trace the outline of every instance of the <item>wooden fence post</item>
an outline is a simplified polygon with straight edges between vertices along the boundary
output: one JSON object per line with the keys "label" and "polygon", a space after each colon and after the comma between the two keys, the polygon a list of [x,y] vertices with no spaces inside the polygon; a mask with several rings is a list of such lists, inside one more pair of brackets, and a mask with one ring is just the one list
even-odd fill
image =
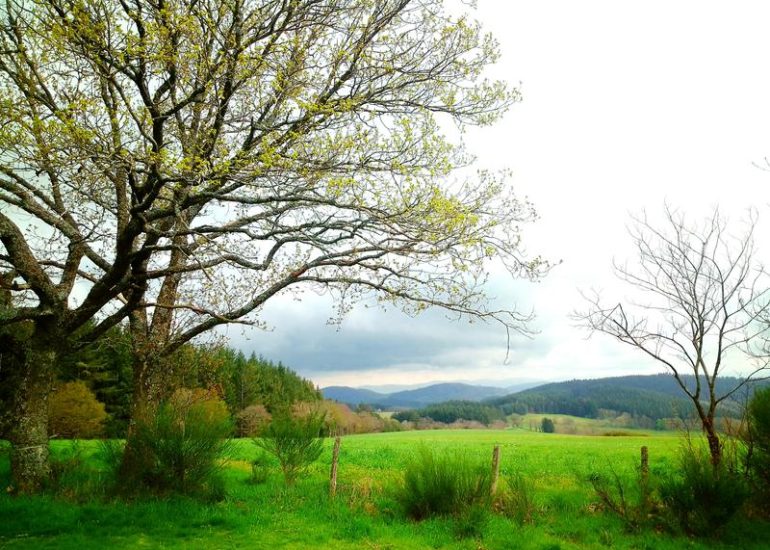
{"label": "wooden fence post", "polygon": [[332,461],[330,477],[330,483],[329,492],[331,497],[334,497],[336,495],[337,483],[338,461],[339,457],[339,453],[341,441],[339,436],[336,436],[334,443]]}
{"label": "wooden fence post", "polygon": [[493,496],[496,493],[499,474],[500,452],[500,446],[496,445],[493,450],[492,471],[490,491]]}

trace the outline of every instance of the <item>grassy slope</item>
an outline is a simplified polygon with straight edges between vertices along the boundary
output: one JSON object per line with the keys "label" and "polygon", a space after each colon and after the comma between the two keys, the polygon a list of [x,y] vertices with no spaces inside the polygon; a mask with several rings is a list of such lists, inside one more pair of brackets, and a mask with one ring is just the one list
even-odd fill
{"label": "grassy slope", "polygon": [[[586,472],[612,465],[626,476],[633,471],[641,445],[649,446],[653,473],[669,468],[674,462],[679,439],[670,436],[596,437],[533,433],[521,430],[475,431],[427,431],[351,436],[344,438],[340,460],[340,494],[332,504],[326,496],[326,479],[331,454],[329,448],[310,474],[293,488],[286,489],[276,474],[266,484],[254,486],[245,482],[255,450],[250,440],[239,441],[226,470],[229,497],[223,502],[207,505],[183,499],[164,501],[74,503],[45,496],[29,499],[0,496],[0,548],[267,548],[413,549],[422,548],[530,548],[534,549],[581,548],[766,548],[770,528],[765,524],[733,524],[720,542],[705,543],[662,533],[628,534],[615,518],[591,510],[592,497],[585,479]],[[502,474],[521,470],[533,483],[540,510],[533,524],[520,527],[503,517],[492,516],[481,541],[454,539],[451,519],[438,519],[416,524],[403,519],[387,489],[399,479],[402,466],[419,445],[450,450],[460,448],[488,463],[494,444],[502,445]],[[0,483],[7,484],[8,468],[7,455],[0,457]],[[69,442],[56,442],[54,453],[66,453]],[[83,444],[86,454],[98,448],[94,443]]]}

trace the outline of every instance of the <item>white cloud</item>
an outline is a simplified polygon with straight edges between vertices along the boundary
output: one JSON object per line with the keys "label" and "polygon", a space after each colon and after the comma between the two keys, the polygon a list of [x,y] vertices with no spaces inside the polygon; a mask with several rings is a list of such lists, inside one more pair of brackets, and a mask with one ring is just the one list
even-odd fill
{"label": "white cloud", "polygon": [[[588,340],[567,316],[581,304],[577,288],[601,288],[609,294],[620,292],[611,274],[612,257],[622,259],[632,253],[624,229],[631,213],[661,211],[664,200],[697,216],[716,205],[736,219],[749,206],[757,206],[761,218],[770,216],[770,174],[755,167],[770,153],[770,74],[765,68],[770,47],[770,4],[763,2],[715,3],[697,1],[628,3],[604,0],[532,2],[480,0],[477,17],[501,42],[504,57],[491,73],[514,83],[522,82],[524,97],[498,126],[468,131],[466,144],[486,168],[512,168],[514,189],[534,202],[543,218],[524,232],[527,250],[564,261],[540,284],[493,282],[501,304],[515,300],[524,308],[536,307],[540,335],[533,340],[515,339],[507,366],[504,332],[495,327],[452,323],[435,313],[412,319],[396,313],[357,308],[338,331],[324,324],[332,312],[328,300],[310,295],[301,303],[282,298],[266,307],[263,317],[275,326],[274,332],[255,334],[249,343],[236,336],[234,343],[283,361],[320,383],[374,384],[423,382],[428,380],[511,378],[566,379],[662,370],[628,348],[600,335]],[[770,250],[764,223],[758,230],[759,248]]]}

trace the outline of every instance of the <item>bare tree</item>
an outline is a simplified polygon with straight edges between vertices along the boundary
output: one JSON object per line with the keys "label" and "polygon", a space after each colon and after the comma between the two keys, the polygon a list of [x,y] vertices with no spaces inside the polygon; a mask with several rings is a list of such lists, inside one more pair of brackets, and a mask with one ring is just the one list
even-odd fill
{"label": "bare tree", "polygon": [[[638,253],[637,264],[614,265],[616,276],[630,287],[642,301],[609,306],[602,303],[598,295],[589,298],[590,305],[587,311],[575,315],[590,329],[613,336],[621,342],[633,346],[666,367],[682,390],[692,402],[708,441],[712,462],[716,467],[721,461],[722,447],[715,420],[719,404],[767,369],[765,331],[767,326],[762,320],[770,309],[766,272],[754,257],[753,236],[756,218],[751,214],[746,232],[736,237],[728,233],[725,220],[717,210],[701,224],[688,224],[683,214],[666,207],[664,224],[659,228],[650,223],[646,215],[634,219],[629,232]],[[718,388],[718,379],[731,367],[744,376],[740,384],[728,388]]]}
{"label": "bare tree", "polygon": [[4,377],[14,387],[13,481],[20,490],[33,490],[47,472],[46,402],[58,355],[76,333],[75,346],[92,340],[129,317],[136,351],[134,408],[157,399],[163,356],[218,325],[234,322],[259,322],[258,311],[270,299],[301,284],[335,293],[342,312],[366,293],[399,304],[412,314],[436,305],[459,315],[494,320],[513,330],[526,331],[528,316],[513,309],[489,310],[483,286],[488,260],[499,259],[515,277],[539,278],[547,266],[540,258],[527,258],[521,249],[520,224],[536,218],[532,206],[515,198],[501,177],[482,171],[467,180],[454,174],[471,163],[459,140],[449,141],[440,127],[492,124],[519,95],[516,90],[482,78],[482,70],[497,57],[497,46],[471,19],[448,15],[441,0],[39,0],[4,0],[0,25],[0,261]]}

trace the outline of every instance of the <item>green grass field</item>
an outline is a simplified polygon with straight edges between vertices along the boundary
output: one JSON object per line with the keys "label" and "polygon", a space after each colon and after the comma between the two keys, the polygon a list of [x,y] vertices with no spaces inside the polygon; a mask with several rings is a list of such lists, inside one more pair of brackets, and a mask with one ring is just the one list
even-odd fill
{"label": "green grass field", "polygon": [[[719,540],[703,541],[664,531],[628,532],[620,520],[598,509],[587,476],[590,471],[608,471],[610,467],[631,480],[642,444],[649,447],[652,476],[675,466],[680,439],[672,435],[650,432],[628,437],[613,437],[546,434],[515,430],[492,430],[418,431],[350,436],[343,438],[339,470],[339,495],[332,502],[327,494],[331,441],[320,461],[293,487],[286,488],[276,469],[264,484],[249,485],[250,462],[258,452],[251,440],[239,440],[225,464],[227,498],[211,505],[184,498],[162,500],[144,499],[128,502],[107,497],[83,497],[88,492],[77,486],[77,475],[61,496],[23,497],[0,496],[0,548],[251,548],[408,549],[436,548],[489,549],[527,548],[549,550],[579,548],[770,548],[770,524],[739,519],[729,525]],[[533,522],[521,526],[501,515],[491,514],[478,539],[457,539],[452,519],[434,519],[417,523],[406,519],[392,496],[391,487],[399,481],[405,462],[422,444],[438,451],[461,450],[489,464],[494,444],[502,447],[501,475],[521,472],[531,481],[537,505]],[[83,442],[79,445],[86,468],[99,469],[98,442]],[[0,484],[7,486],[9,473],[8,453],[0,454]],[[72,442],[53,442],[53,454],[62,457],[71,455]],[[96,474],[79,475],[84,484]]]}

